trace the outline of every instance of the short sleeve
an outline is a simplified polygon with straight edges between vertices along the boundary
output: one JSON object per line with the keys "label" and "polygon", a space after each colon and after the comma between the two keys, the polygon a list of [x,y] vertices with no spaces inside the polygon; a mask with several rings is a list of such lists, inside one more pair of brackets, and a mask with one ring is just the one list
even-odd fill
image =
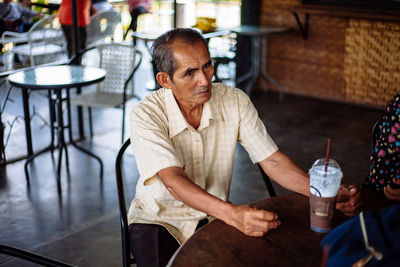
{"label": "short sleeve", "polygon": [[247,150],[253,163],[257,163],[263,160],[271,155],[279,149],[268,133],[263,123],[260,119],[258,115],[257,111],[247,95],[240,93],[238,102],[239,102],[240,121],[238,142]]}
{"label": "short sleeve", "polygon": [[165,124],[160,116],[150,110],[146,110],[138,108],[132,110],[130,114],[131,138],[131,142],[135,157],[140,176],[145,180],[154,176],[159,171],[165,168],[173,166],[181,167],[184,165],[178,157],[173,144],[169,137],[168,128]]}

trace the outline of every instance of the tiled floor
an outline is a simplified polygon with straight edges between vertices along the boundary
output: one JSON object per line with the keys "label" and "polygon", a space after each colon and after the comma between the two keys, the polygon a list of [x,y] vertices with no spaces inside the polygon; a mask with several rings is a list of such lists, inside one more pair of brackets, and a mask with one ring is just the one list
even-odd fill
{"label": "tiled floor", "polygon": [[[68,175],[63,164],[61,180],[61,193],[58,193],[53,160],[49,152],[38,157],[30,167],[31,177],[31,186],[27,186],[23,169],[24,162],[20,161],[7,165],[0,174],[0,243],[14,246],[67,262],[81,266],[121,266],[121,249],[117,197],[114,172],[114,160],[120,144],[120,111],[107,109],[94,111],[95,137],[81,143],[103,159],[105,166],[104,179],[100,180],[98,163],[70,146],[70,170]],[[332,137],[332,157],[338,161],[344,172],[344,182],[360,184],[368,171],[368,160],[370,145],[370,132],[375,121],[380,117],[381,111],[345,104],[330,102],[290,95],[286,95],[283,102],[278,102],[278,95],[273,93],[260,93],[252,97],[262,119],[271,135],[282,151],[290,156],[304,169],[308,169],[315,159],[324,156],[327,138]],[[257,169],[250,161],[246,152],[238,145],[231,189],[231,201],[235,203],[245,203],[257,201],[268,196]],[[11,158],[25,152],[25,144],[23,124],[20,120],[13,129],[7,148],[7,156]],[[48,143],[49,133],[47,126],[43,126],[41,120],[36,116],[33,120],[34,149],[40,149]],[[135,184],[138,178],[134,158],[131,153],[126,158],[125,169],[126,173],[128,196],[133,197]],[[22,114],[19,89],[14,89],[11,96],[15,103],[10,103],[6,110],[5,121],[9,121],[17,114]],[[143,77],[137,88],[142,96],[147,94],[143,81],[150,77],[150,65],[144,63],[137,77]],[[32,266],[23,261],[0,255],[0,266]],[[46,118],[47,102],[40,96],[33,96],[36,109]],[[277,187],[280,194],[287,192]],[[4,87],[0,98],[4,100]],[[135,105],[134,101],[128,105]]]}

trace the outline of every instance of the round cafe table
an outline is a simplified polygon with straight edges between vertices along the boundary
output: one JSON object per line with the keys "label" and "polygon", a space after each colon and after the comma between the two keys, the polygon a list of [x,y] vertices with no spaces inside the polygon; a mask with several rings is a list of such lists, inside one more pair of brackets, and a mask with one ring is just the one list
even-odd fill
{"label": "round cafe table", "polygon": [[[325,234],[315,232],[310,229],[309,198],[302,195],[292,193],[271,198],[256,203],[255,205],[266,210],[277,213],[282,224],[277,229],[272,230],[262,237],[250,237],[245,235],[235,228],[230,226],[219,220],[215,220],[200,229],[190,238],[184,243],[171,260],[170,265],[175,267],[182,266],[253,266],[320,266],[322,255],[320,244]],[[339,212],[335,212],[333,226],[337,226],[348,218]]]}
{"label": "round cafe table", "polygon": [[[98,68],[81,66],[65,65],[58,65],[56,66],[39,66],[20,70],[9,75],[8,80],[11,85],[18,87],[22,89],[22,94],[28,155],[25,165],[25,172],[28,185],[29,181],[28,164],[37,156],[49,150],[53,151],[54,145],[54,132],[56,132],[58,137],[57,146],[59,150],[58,156],[57,177],[59,183],[62,154],[65,150],[66,165],[68,170],[68,152],[64,135],[64,129],[68,129],[71,144],[78,149],[96,159],[100,164],[100,177],[103,177],[103,165],[101,159],[86,149],[77,145],[74,141],[72,135],[72,131],[70,99],[70,88],[78,88],[105,80],[106,70]],[[34,154],[32,147],[32,141],[30,125],[29,98],[29,92],[36,90],[47,90],[49,98],[49,102],[51,133],[51,141],[48,147]],[[67,105],[67,121],[64,123],[63,108],[62,106],[65,101]]]}
{"label": "round cafe table", "polygon": [[[262,237],[249,237],[232,227],[219,220],[214,220],[201,228],[181,246],[171,259],[168,266],[180,267],[212,266],[296,266],[321,266],[322,252],[320,243],[326,234],[314,232],[310,228],[309,198],[299,194],[292,193],[274,197],[255,203],[258,207],[278,214],[281,224],[278,228],[270,231]],[[380,210],[396,203],[388,200],[381,194],[369,189],[362,189],[363,209]],[[349,218],[335,210],[332,227],[338,226]]]}

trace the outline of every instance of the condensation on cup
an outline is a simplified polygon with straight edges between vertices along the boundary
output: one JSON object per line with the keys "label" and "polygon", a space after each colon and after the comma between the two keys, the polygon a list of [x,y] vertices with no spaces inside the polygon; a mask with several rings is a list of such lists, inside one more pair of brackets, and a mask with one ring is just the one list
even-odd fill
{"label": "condensation on cup", "polygon": [[328,160],[327,170],[325,172],[325,159],[318,159],[313,165],[309,171],[310,179],[310,222],[312,230],[323,233],[328,232],[331,228],[331,223],[333,215],[333,212],[337,194],[343,174],[338,164],[335,160],[331,159]]}

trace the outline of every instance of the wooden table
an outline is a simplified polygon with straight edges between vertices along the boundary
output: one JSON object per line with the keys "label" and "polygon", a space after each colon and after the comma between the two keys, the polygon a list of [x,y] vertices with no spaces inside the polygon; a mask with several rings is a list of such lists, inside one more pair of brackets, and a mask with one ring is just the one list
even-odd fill
{"label": "wooden table", "polygon": [[[317,233],[310,229],[309,202],[308,198],[298,194],[288,194],[257,202],[256,206],[278,214],[281,224],[278,228],[269,232],[263,237],[250,237],[245,235],[238,230],[230,226],[219,220],[215,220],[202,228],[183,244],[172,260],[171,266],[268,266],[319,266],[321,259],[321,250],[319,245],[325,234]],[[335,213],[333,225],[335,226],[346,220],[346,217],[338,212]]]}
{"label": "wooden table", "polygon": [[[264,237],[249,237],[232,227],[219,220],[215,220],[200,229],[184,243],[171,259],[168,266],[178,267],[212,266],[252,266],[320,266],[322,255],[320,243],[326,234],[314,232],[310,228],[309,205],[309,198],[298,194],[293,193],[275,197],[257,202],[255,205],[266,210],[277,213],[282,224],[276,229],[269,232]],[[371,209],[378,210],[396,203],[386,199],[375,191],[363,190],[364,209]],[[346,216],[337,211],[334,213],[333,228],[347,220]]]}

